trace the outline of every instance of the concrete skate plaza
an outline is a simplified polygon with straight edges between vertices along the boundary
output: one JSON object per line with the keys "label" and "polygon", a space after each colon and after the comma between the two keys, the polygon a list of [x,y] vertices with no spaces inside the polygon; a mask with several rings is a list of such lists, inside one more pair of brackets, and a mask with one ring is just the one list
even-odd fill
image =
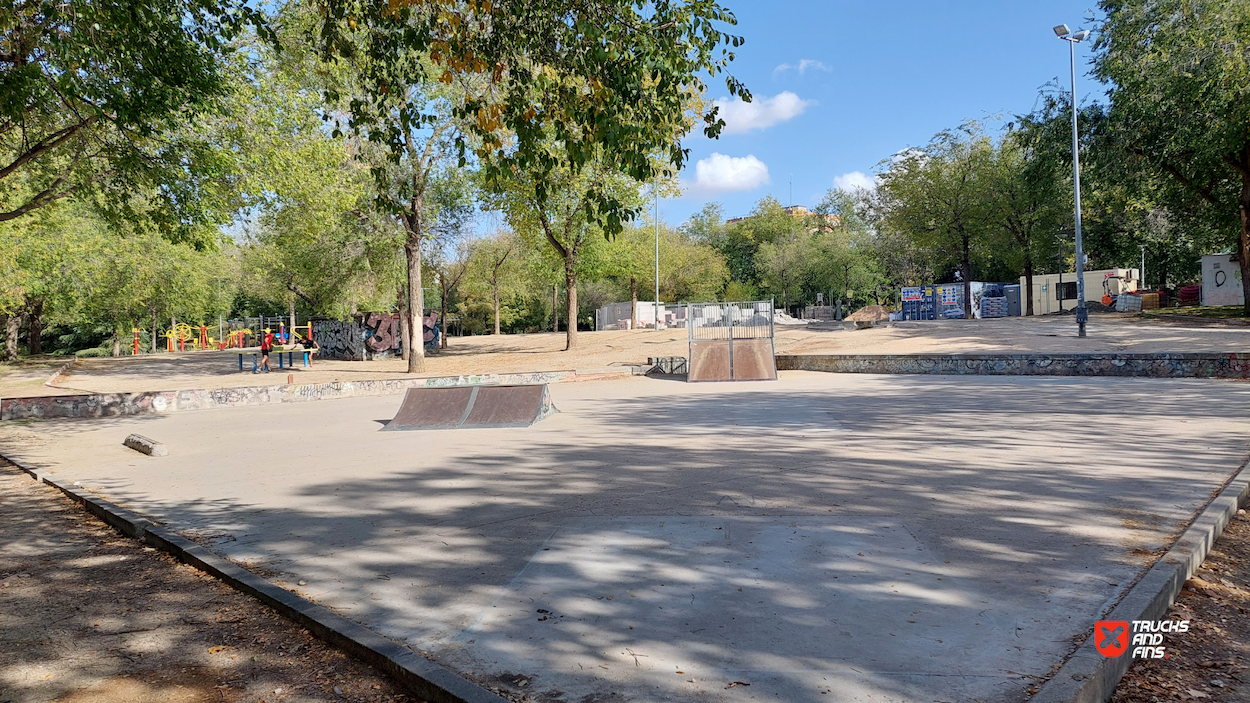
{"label": "concrete skate plaza", "polygon": [[[560,413],[528,429],[379,432],[402,398],[389,396],[100,420],[50,421],[5,429],[2,446],[8,451],[210,545],[213,549],[482,683],[542,701],[711,700],[1016,700],[1063,659],[1246,459],[1250,422],[1250,383],[1221,381],[1096,378],[881,376],[786,372],[778,382],[698,385],[644,378],[554,385],[550,390]],[[153,459],[120,446],[131,431],[165,442],[170,456]]]}

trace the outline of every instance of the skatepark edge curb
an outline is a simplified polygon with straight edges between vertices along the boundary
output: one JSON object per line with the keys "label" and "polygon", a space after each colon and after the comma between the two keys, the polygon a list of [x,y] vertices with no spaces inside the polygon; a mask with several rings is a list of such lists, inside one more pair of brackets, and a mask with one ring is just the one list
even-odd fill
{"label": "skatepark edge curb", "polygon": [[123,534],[166,552],[183,562],[211,575],[233,588],[256,599],[324,641],[383,672],[423,699],[432,703],[509,703],[505,699],[364,626],[344,618],[229,561],[213,554],[199,545],[176,533],[72,485],[66,485],[30,464],[0,452],[1,457],[38,481],[57,489]]}
{"label": "skatepark edge curb", "polygon": [[[1132,621],[1161,619],[1178,596],[1185,582],[1203,562],[1214,543],[1250,494],[1250,462],[1246,462],[1180,536],[1173,545],[1143,576],[1114,608],[1099,619]],[[1111,698],[1119,681],[1134,661],[1127,655],[1108,659],[1097,652],[1091,635],[1040,688],[1036,694],[1029,699],[1029,703],[1103,703]]]}

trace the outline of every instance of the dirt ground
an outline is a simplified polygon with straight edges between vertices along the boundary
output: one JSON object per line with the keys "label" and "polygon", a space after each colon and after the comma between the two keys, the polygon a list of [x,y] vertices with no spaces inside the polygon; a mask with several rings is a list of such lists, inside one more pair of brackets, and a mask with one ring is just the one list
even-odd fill
{"label": "dirt ground", "polygon": [[1188,582],[1165,618],[1190,621],[1189,633],[1165,635],[1168,658],[1159,660],[1137,660],[1120,684],[1111,703],[1157,703],[1200,700],[1214,703],[1250,700],[1250,618],[1246,618],[1250,605],[1250,516],[1243,508],[1232,521],[1195,575]]}
{"label": "dirt ground", "polygon": [[[859,353],[874,354],[1007,352],[1250,351],[1250,328],[1204,322],[1177,323],[1122,314],[1092,315],[1087,338],[1078,338],[1071,315],[899,323],[893,326],[852,331],[828,324],[819,328],[777,326],[775,345],[779,354]],[[406,377],[406,362],[399,359],[372,361],[316,361],[312,367],[278,370],[258,376],[250,372],[250,357],[240,373],[237,352],[189,352],[103,359],[82,359],[52,389],[41,383],[57,366],[40,360],[0,371],[0,397],[62,394],[226,388],[291,382],[300,384]],[[427,358],[425,376],[569,370],[584,372],[647,362],[648,357],[687,356],[688,342],[685,329],[581,332],[579,349],[566,353],[564,333],[463,337],[449,338],[450,348]]]}
{"label": "dirt ground", "polygon": [[244,595],[158,551],[116,533],[57,492],[0,459],[0,703],[260,703],[309,703],[315,701],[356,701],[376,703],[415,701],[388,679],[338,651]]}

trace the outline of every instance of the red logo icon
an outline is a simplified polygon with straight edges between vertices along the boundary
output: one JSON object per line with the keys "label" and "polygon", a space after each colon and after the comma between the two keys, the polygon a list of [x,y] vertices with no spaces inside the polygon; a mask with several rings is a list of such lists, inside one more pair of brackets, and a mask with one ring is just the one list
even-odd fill
{"label": "red logo icon", "polygon": [[1124,654],[1128,647],[1129,641],[1129,623],[1125,621],[1096,621],[1094,631],[1094,643],[1098,652],[1107,658],[1114,658]]}

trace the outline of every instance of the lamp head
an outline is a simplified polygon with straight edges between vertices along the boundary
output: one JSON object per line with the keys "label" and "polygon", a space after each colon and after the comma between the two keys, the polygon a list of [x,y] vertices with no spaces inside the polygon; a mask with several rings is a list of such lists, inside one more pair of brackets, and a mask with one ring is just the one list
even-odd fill
{"label": "lamp head", "polygon": [[1065,24],[1061,24],[1052,28],[1058,38],[1064,38],[1068,36],[1071,32],[1070,28]]}
{"label": "lamp head", "polygon": [[1075,33],[1071,37],[1073,41],[1077,42],[1081,42],[1088,38],[1090,34],[1090,30],[1080,30]]}

